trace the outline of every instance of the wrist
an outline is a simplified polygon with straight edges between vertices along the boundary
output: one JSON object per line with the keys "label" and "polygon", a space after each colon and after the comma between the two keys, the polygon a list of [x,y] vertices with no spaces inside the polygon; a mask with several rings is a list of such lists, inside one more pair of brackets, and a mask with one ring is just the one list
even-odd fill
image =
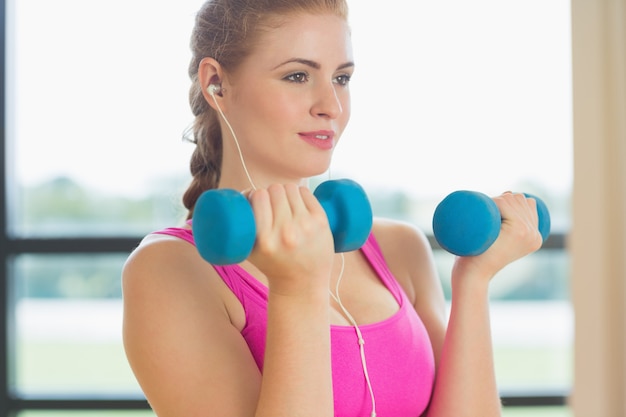
{"label": "wrist", "polygon": [[316,287],[312,286],[304,287],[299,287],[279,285],[270,285],[268,297],[270,302],[286,306],[293,305],[297,307],[316,307],[328,309],[330,304],[329,297],[329,291],[327,287]]}
{"label": "wrist", "polygon": [[329,296],[322,297],[321,295],[298,296],[278,294],[270,292],[268,298],[268,327],[270,322],[274,324],[270,327],[276,328],[275,326],[287,328],[293,330],[302,326],[308,329],[312,334],[320,331],[324,333],[329,332],[330,318],[330,305]]}
{"label": "wrist", "polygon": [[494,274],[488,274],[464,264],[463,260],[459,259],[455,264],[452,270],[451,279],[451,286],[453,295],[460,292],[464,293],[468,292],[475,296],[488,295],[489,289],[489,285]]}

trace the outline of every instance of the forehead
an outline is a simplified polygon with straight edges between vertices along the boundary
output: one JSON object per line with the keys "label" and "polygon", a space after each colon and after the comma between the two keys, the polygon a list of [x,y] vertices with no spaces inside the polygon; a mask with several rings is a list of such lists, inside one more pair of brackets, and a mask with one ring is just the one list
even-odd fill
{"label": "forehead", "polygon": [[248,59],[257,65],[261,65],[266,68],[272,68],[288,59],[299,58],[309,59],[317,62],[324,66],[337,66],[353,60],[350,30],[347,22],[341,17],[330,14],[294,14],[281,19],[281,24],[268,29],[262,32],[257,41]]}

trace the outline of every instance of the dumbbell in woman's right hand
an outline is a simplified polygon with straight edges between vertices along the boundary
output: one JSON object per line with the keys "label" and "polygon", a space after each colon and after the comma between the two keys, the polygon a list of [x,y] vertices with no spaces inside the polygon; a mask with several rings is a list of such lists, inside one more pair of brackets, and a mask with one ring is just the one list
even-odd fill
{"label": "dumbbell in woman's right hand", "polygon": [[[458,256],[477,256],[487,250],[499,236],[502,221],[500,212],[495,202],[485,194],[473,191],[455,191],[440,202],[435,211],[433,218],[433,231],[436,239],[440,246],[449,252]],[[544,242],[548,238],[550,231],[550,214],[544,202],[535,196],[526,193],[526,197],[535,198],[539,223],[538,228]]]}
{"label": "dumbbell in woman's right hand", "polygon": [[[242,262],[251,254],[256,238],[256,224],[253,211],[246,197],[236,190],[228,189],[207,190],[199,197],[194,210],[192,228],[196,246],[201,256],[210,263],[216,265],[227,265]],[[335,252],[344,252],[359,249],[368,238],[372,225],[372,210],[367,196],[362,188],[353,181],[345,179],[326,181],[318,186],[314,193],[327,215],[335,246]]]}

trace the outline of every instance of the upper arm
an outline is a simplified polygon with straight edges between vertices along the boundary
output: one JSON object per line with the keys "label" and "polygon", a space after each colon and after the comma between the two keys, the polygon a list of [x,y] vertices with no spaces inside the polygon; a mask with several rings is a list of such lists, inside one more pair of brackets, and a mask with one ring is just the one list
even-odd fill
{"label": "upper arm", "polygon": [[445,335],[447,323],[446,305],[442,286],[436,268],[431,247],[424,233],[415,227],[405,223],[378,219],[373,230],[390,269],[407,294],[428,332],[433,348],[436,363],[438,364]]}
{"label": "upper arm", "polygon": [[217,275],[213,268],[199,257],[192,245],[171,239],[165,239],[139,247],[129,258],[123,269],[124,321],[123,326],[124,345],[129,362],[150,404],[160,417],[189,416],[249,416],[254,414],[260,386],[260,373],[248,348],[238,329],[231,323]]}

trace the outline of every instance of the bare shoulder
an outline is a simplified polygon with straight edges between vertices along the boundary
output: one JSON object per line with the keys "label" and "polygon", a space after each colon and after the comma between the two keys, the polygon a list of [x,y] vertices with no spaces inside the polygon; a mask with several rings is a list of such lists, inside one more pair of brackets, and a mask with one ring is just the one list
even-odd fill
{"label": "bare shoulder", "polygon": [[389,267],[404,288],[411,300],[415,302],[416,294],[420,293],[422,285],[433,285],[432,279],[436,277],[431,247],[424,232],[412,224],[395,220],[377,218],[374,223],[373,232],[380,246]]}
{"label": "bare shoulder", "polygon": [[[208,270],[208,265],[202,265],[199,261],[200,259],[193,245],[179,238],[173,236],[161,234],[150,234],[141,241],[137,248],[135,248],[126,261],[124,266],[122,275],[125,282],[129,280],[138,280],[145,276],[146,273],[152,272],[165,272],[169,271],[188,272],[198,269]],[[165,274],[158,273],[156,278]]]}
{"label": "bare shoulder", "polygon": [[[258,394],[260,375],[236,322],[244,319],[243,311],[237,319],[237,301],[212,266],[201,258],[194,245],[173,236],[150,235],[132,252],[124,266],[122,274],[124,311],[123,322],[124,345],[127,357],[138,381],[156,413],[163,416],[199,415],[199,411],[216,406],[232,411],[232,415],[245,415],[250,412]],[[231,375],[227,383],[222,379],[225,374]]]}
{"label": "bare shoulder", "polygon": [[[154,234],[147,236],[130,255],[124,265],[122,272],[122,283],[125,327],[144,326],[150,316],[156,321],[161,321],[161,325],[174,321],[188,323],[197,314],[206,314],[206,318],[217,317],[228,317],[225,305],[215,283],[217,283],[216,274],[211,265],[203,261],[192,244],[173,236]],[[126,334],[128,340],[133,340],[137,332]],[[141,327],[140,332],[147,331],[148,327]],[[202,313],[198,307],[192,307],[202,305]]]}
{"label": "bare shoulder", "polygon": [[145,298],[148,294],[157,297],[159,292],[184,291],[184,287],[200,285],[200,277],[213,274],[208,263],[202,263],[193,245],[181,239],[172,236],[156,234],[151,234],[144,238],[137,248],[131,253],[124,265],[122,272],[122,280],[125,299],[136,296],[135,291],[140,291]]}
{"label": "bare shoulder", "polygon": [[399,251],[406,256],[410,255],[411,260],[415,257],[417,252],[427,255],[431,253],[431,249],[427,237],[423,231],[410,223],[384,218],[376,218],[374,221],[373,232],[377,240],[383,249],[389,251]]}
{"label": "bare shoulder", "polygon": [[[145,237],[135,250],[131,253],[124,265],[122,272],[122,285],[125,308],[128,317],[142,308],[150,310],[152,305],[169,306],[169,316],[180,314],[179,319],[188,321],[189,315],[204,314],[206,318],[215,317],[230,320],[232,316],[228,308],[232,308],[234,296],[223,282],[212,265],[202,259],[194,245],[174,236],[159,234],[152,234]],[[193,309],[189,306],[203,306],[200,308]]]}
{"label": "bare shoulder", "polygon": [[195,247],[192,244],[174,236],[163,234],[158,234],[157,233],[146,235],[143,239],[130,255],[126,263],[132,265],[136,263],[140,263],[144,261],[148,261],[150,257],[157,255],[159,252],[164,253],[170,252],[174,249],[176,257]]}

